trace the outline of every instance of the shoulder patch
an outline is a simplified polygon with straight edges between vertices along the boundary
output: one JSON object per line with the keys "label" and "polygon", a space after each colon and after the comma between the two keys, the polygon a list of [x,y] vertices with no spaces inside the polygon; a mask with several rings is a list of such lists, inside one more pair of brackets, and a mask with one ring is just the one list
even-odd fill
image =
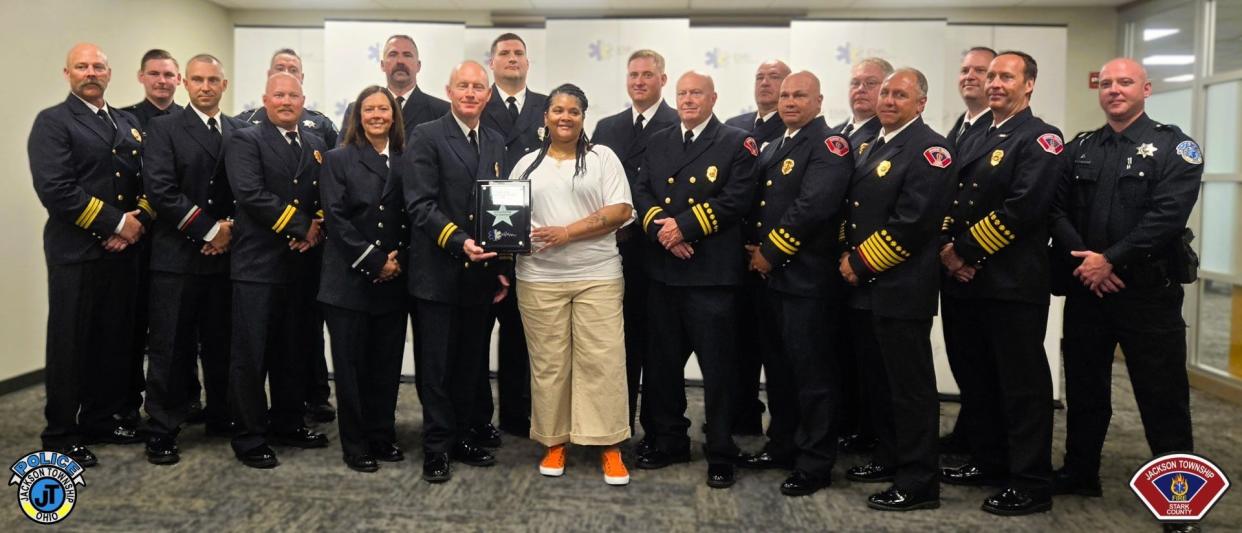
{"label": "shoulder patch", "polygon": [[313,109],[305,109],[305,111],[312,115],[321,116],[325,116],[323,113]]}
{"label": "shoulder patch", "polygon": [[951,153],[944,147],[934,146],[924,150],[923,155],[929,165],[939,168],[948,168],[952,162]]}
{"label": "shoulder patch", "polygon": [[1197,143],[1191,140],[1185,140],[1178,144],[1175,149],[1176,153],[1182,157],[1187,162],[1195,165],[1202,164],[1203,160],[1201,151]]}
{"label": "shoulder patch", "polygon": [[1037,140],[1042,149],[1047,152],[1056,155],[1061,154],[1064,148],[1064,143],[1059,135],[1052,133],[1047,133],[1040,136]]}
{"label": "shoulder patch", "polygon": [[757,144],[753,137],[746,137],[743,144],[744,146],[751,155],[757,157],[759,154],[759,149]]}
{"label": "shoulder patch", "polygon": [[843,137],[836,134],[825,139],[824,143],[828,150],[830,152],[839,157],[843,157],[850,152],[848,141]]}

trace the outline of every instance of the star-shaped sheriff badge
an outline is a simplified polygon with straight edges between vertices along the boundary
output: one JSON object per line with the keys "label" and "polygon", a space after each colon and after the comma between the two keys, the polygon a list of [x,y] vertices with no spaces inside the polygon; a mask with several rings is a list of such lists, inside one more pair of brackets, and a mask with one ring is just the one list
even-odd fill
{"label": "star-shaped sheriff badge", "polygon": [[501,205],[495,210],[486,211],[494,217],[492,226],[496,226],[502,223],[506,223],[512,226],[513,224],[511,217],[520,211],[508,209],[506,206]]}
{"label": "star-shaped sheriff badge", "polygon": [[1143,143],[1137,146],[1137,155],[1145,158],[1153,156],[1157,149],[1152,143]]}

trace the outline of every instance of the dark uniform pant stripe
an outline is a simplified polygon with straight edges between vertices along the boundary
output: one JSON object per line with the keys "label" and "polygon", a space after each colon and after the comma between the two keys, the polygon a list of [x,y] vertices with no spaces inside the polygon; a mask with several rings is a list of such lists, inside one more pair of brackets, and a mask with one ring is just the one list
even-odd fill
{"label": "dark uniform pant stripe", "polygon": [[43,446],[53,448],[61,448],[81,443],[84,433],[109,431],[113,422],[112,416],[125,406],[129,392],[132,322],[137,266],[135,253],[122,252],[87,262],[62,265],[48,265],[49,299],[45,376],[47,399],[45,409],[47,425],[42,434]]}
{"label": "dark uniform pant stripe", "polygon": [[[649,281],[642,264],[643,250],[639,248],[646,245],[641,235],[630,237],[635,240],[619,245],[623,261],[623,270],[625,290],[623,304],[629,415],[627,420],[633,433],[636,416],[644,428],[649,427],[649,417],[645,400],[640,407],[638,400],[643,371],[643,363],[648,349],[647,296]],[[630,228],[621,230],[629,234]]]}
{"label": "dark uniform pant stripe", "polygon": [[[229,379],[230,397],[240,432],[233,439],[234,452],[240,454],[264,444],[269,428],[276,432],[291,432],[304,425],[304,399],[307,359],[312,355],[313,337],[322,337],[322,330],[316,330],[314,290],[297,284],[276,284],[233,281],[232,344]],[[265,375],[270,384],[271,396],[270,415],[264,387]]]}
{"label": "dark uniform pant stripe", "polygon": [[707,433],[706,453],[708,462],[731,462],[739,451],[731,435],[736,401],[733,388],[736,381],[735,338],[730,334],[735,326],[736,292],[735,287],[676,287],[651,280],[648,294],[649,356],[644,365],[645,375],[644,401],[648,402],[651,426],[643,429],[655,438],[655,445],[665,451],[674,453],[688,449],[690,421],[685,417],[687,403],[685,395],[684,368],[692,351],[697,355],[703,377]]}
{"label": "dark uniform pant stripe", "polygon": [[339,429],[343,452],[348,455],[369,454],[369,443],[396,443],[395,415],[406,328],[406,311],[375,315],[324,304],[323,313],[329,332],[335,379]]}
{"label": "dark uniform pant stripe", "polygon": [[1121,345],[1151,453],[1155,456],[1171,452],[1193,450],[1188,380],[1185,373],[1186,345],[1185,324],[1181,315],[1183,289],[1179,284],[1156,288],[1129,288],[1102,299],[1078,290],[1067,297],[1064,315],[1065,330],[1063,347],[1067,390],[1067,434],[1065,464],[1079,475],[1098,476],[1101,453],[1111,416],[1112,363],[1116,346]]}
{"label": "dark uniform pant stripe", "polygon": [[423,408],[423,445],[426,452],[446,454],[457,441],[465,439],[478,396],[479,372],[486,372],[490,340],[487,304],[461,306],[420,299],[416,299],[415,344],[421,366],[418,370]]}
{"label": "dark uniform pant stripe", "polygon": [[951,373],[959,389],[959,411],[953,428],[954,440],[967,443],[967,450],[973,449],[973,443],[967,442],[973,433],[972,424],[986,422],[973,420],[979,386],[987,378],[980,375],[977,367],[969,362],[974,359],[968,354],[982,350],[982,340],[978,334],[978,329],[963,315],[968,313],[973,300],[963,300],[942,293],[941,298],[942,325],[947,359]]}
{"label": "dark uniform pant stripe", "polygon": [[[773,419],[769,433],[768,451],[776,455],[794,458],[795,467],[814,478],[828,479],[836,459],[837,444],[836,417],[840,378],[836,359],[832,353],[836,337],[837,307],[826,299],[801,297],[764,289],[762,297],[763,304],[760,328],[763,333],[764,359],[768,364],[768,387]],[[809,327],[813,324],[823,324],[823,328]]]}
{"label": "dark uniform pant stripe", "polygon": [[494,412],[501,427],[509,431],[524,434],[529,431],[529,423],[531,399],[530,395],[529,358],[524,331],[516,301],[516,287],[510,287],[508,296],[496,305],[491,306],[489,325],[499,322],[497,354],[497,394],[494,402],[486,363],[479,374],[473,418],[470,425],[475,427],[491,422]]}
{"label": "dark uniform pant stripe", "polygon": [[854,309],[851,313],[857,362],[865,379],[871,423],[879,438],[872,460],[877,464],[896,469],[894,486],[918,494],[938,494],[938,462],[937,439],[939,423],[939,407],[930,337],[932,321],[900,319],[874,315],[871,311]]}
{"label": "dark uniform pant stripe", "polygon": [[197,388],[191,388],[186,377],[197,364],[201,352],[207,395],[208,423],[223,424],[229,420],[227,393],[231,329],[230,321],[232,290],[227,274],[203,275],[151,272],[150,287],[150,328],[145,409],[150,416],[149,430],[154,434],[175,435],[186,418],[190,401],[198,399]]}

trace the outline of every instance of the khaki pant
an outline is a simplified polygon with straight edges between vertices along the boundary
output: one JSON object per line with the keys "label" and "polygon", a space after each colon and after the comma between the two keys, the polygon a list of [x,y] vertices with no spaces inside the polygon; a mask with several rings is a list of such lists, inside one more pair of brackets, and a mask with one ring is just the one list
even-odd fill
{"label": "khaki pant", "polygon": [[626,368],[622,311],[624,280],[619,278],[614,280],[559,282],[521,282],[517,284],[518,300],[530,356],[531,393],[532,401],[530,438],[549,447],[568,442],[584,445],[614,445],[629,438]]}

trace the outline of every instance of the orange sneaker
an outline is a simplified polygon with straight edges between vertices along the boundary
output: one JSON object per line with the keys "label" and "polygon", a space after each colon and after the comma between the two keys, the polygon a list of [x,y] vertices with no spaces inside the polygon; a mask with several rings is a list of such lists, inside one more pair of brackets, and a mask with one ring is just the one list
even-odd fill
{"label": "orange sneaker", "polygon": [[619,486],[628,485],[630,478],[628,471],[622,459],[622,455],[617,447],[613,446],[604,450],[601,455],[605,483],[609,485]]}
{"label": "orange sneaker", "polygon": [[562,476],[564,472],[566,460],[565,455],[565,445],[562,444],[549,447],[545,456],[539,466],[540,473],[545,476],[556,477]]}

